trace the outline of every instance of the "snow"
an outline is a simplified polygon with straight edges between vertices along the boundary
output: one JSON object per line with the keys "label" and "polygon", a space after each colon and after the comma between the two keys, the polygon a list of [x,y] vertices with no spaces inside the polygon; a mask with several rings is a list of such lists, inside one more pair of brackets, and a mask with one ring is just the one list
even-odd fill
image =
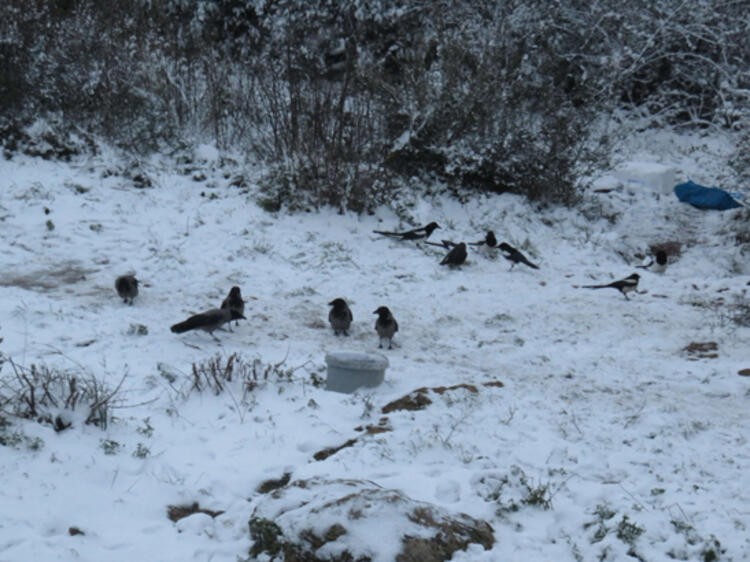
{"label": "snow", "polygon": [[[620,186],[603,174],[611,193],[592,193],[581,209],[539,209],[514,195],[479,198],[464,205],[440,196],[419,199],[411,210],[416,222],[438,221],[437,239],[475,241],[490,229],[540,263],[539,271],[510,266],[502,257],[471,252],[466,266],[455,270],[439,267],[443,249],[379,238],[372,229],[405,227],[387,207],[368,217],[325,210],[302,214],[265,214],[243,191],[224,187],[216,148],[204,145],[195,154],[215,165],[204,183],[179,175],[158,161],[145,163],[156,187],[136,190],[124,178],[100,173],[111,162],[92,160],[64,164],[20,157],[1,162],[0,227],[4,249],[0,271],[0,351],[19,366],[43,365],[95,377],[114,387],[125,376],[115,419],[104,429],[83,425],[76,411],[72,428],[58,433],[33,421],[14,419],[6,432],[25,434],[27,441],[0,449],[0,560],[246,560],[251,543],[246,523],[263,496],[255,491],[258,484],[291,471],[293,478],[358,478],[491,523],[498,541],[490,552],[474,546],[453,560],[622,560],[632,548],[643,560],[700,559],[714,546],[722,561],[750,559],[749,380],[736,372],[750,366],[749,328],[731,321],[732,306],[747,304],[749,266],[731,240],[732,211],[712,213],[696,210],[667,195]],[[387,304],[399,323],[384,384],[349,395],[326,391],[310,383],[310,375],[325,376],[325,355],[332,350],[378,353],[373,310]],[[219,395],[191,390],[191,364],[233,354],[292,371],[292,382],[271,377],[247,393],[236,383]],[[710,175],[723,142],[662,137],[642,142],[683,176]],[[230,332],[172,334],[169,325],[217,305],[235,283],[242,288],[248,317]],[[683,251],[662,276],[643,271],[639,291],[628,300],[614,290],[590,291],[579,285],[608,282],[632,274],[651,244],[680,241]],[[380,421],[382,406],[418,388],[461,384],[477,384],[478,392],[459,389],[436,396],[424,411],[389,413],[390,431],[366,436],[354,428]],[[326,322],[330,299],[346,297],[355,316],[349,339],[335,337]],[[142,286],[133,306],[124,305],[113,289],[116,276],[135,271]],[[200,512],[175,523],[167,518],[167,506],[193,504],[223,513],[214,518]],[[395,525],[386,521],[382,528],[359,529],[355,535],[385,546]],[[717,342],[718,358],[695,358],[683,349],[692,342]],[[547,487],[550,509],[523,503],[530,489]],[[357,437],[357,442],[322,461],[313,461],[314,453]],[[625,157],[632,162],[645,161],[637,147]],[[629,543],[627,522],[642,530]],[[0,372],[6,381],[12,371],[7,361]],[[502,388],[481,384],[501,380]],[[86,534],[70,536],[71,526]]]}

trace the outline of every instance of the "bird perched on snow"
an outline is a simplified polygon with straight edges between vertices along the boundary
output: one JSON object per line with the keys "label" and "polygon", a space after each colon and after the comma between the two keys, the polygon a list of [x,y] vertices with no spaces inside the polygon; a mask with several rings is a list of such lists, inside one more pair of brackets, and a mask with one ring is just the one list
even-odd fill
{"label": "bird perched on snow", "polygon": [[465,262],[467,257],[467,248],[465,243],[462,242],[455,245],[445,257],[441,260],[440,265],[459,266]]}
{"label": "bird perched on snow", "polygon": [[618,290],[625,296],[626,300],[629,300],[627,293],[634,291],[637,289],[640,277],[637,273],[634,273],[623,279],[608,284],[598,285],[586,285],[581,287],[584,288],[596,289],[607,288],[613,288]]}
{"label": "bird perched on snow", "polygon": [[469,243],[469,245],[476,246],[485,246],[491,248],[495,248],[498,243],[494,231],[488,230],[483,240]]}
{"label": "bird perched on snow", "polygon": [[348,336],[348,331],[353,320],[353,315],[345,300],[341,298],[337,298],[328,303],[331,307],[328,318],[335,335],[339,335],[341,333],[346,336]]}
{"label": "bird perched on snow", "polygon": [[213,332],[232,320],[245,319],[244,315],[236,311],[229,308],[220,309],[213,309],[191,316],[185,321],[172,325],[170,330],[174,333],[183,333],[195,329],[199,329],[207,332],[217,339],[213,334]]}
{"label": "bird perched on snow", "polygon": [[666,272],[667,262],[667,256],[666,252],[662,250],[658,250],[655,255],[655,259],[652,259],[647,265],[635,266],[642,269],[646,269],[659,274]]}
{"label": "bird perched on snow", "polygon": [[135,297],[138,296],[139,291],[138,286],[138,281],[133,274],[127,274],[117,277],[115,284],[115,288],[120,298],[122,298],[125,303],[132,305]]}
{"label": "bird perched on snow", "polygon": [[515,248],[507,243],[503,242],[498,247],[506,259],[511,262],[511,271],[517,263],[522,263],[534,269],[539,269],[539,267],[528,260],[525,255]]}
{"label": "bird perched on snow", "polygon": [[382,348],[383,340],[388,340],[388,348],[392,350],[392,339],[394,335],[398,330],[398,324],[388,307],[384,306],[381,306],[373,312],[378,315],[375,325],[375,329],[379,337],[379,348]]}
{"label": "bird perched on snow", "polygon": [[439,229],[441,227],[434,221],[424,226],[403,232],[395,232],[374,230],[373,232],[378,234],[403,240],[412,240],[427,239],[435,229]]}
{"label": "bird perched on snow", "polygon": [[220,308],[223,309],[228,309],[236,312],[242,315],[244,314],[245,302],[242,297],[240,289],[238,286],[233,286],[230,290],[227,297],[222,302]]}

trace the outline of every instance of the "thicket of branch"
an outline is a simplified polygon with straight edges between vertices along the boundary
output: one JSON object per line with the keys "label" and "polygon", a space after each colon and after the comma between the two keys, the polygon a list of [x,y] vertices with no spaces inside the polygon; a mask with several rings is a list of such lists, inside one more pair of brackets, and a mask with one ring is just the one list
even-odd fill
{"label": "thicket of branch", "polygon": [[0,99],[0,142],[17,142],[32,116],[53,115],[82,132],[95,133],[130,150],[148,152],[177,142],[181,137],[211,139],[223,147],[240,148],[270,164],[264,187],[268,208],[330,205],[362,211],[392,197],[398,186],[415,178],[429,178],[450,187],[493,192],[512,191],[537,199],[565,202],[574,201],[581,171],[603,159],[601,119],[617,110],[639,111],[657,124],[748,128],[750,108],[750,24],[743,1],[635,0],[631,2],[559,0],[370,1],[358,0],[227,0],[185,1],[8,0],[0,5]]}

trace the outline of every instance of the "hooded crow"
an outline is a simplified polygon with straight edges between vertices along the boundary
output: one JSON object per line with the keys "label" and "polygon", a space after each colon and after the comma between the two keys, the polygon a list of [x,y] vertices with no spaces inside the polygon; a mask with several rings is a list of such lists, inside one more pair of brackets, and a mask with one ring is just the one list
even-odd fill
{"label": "hooded crow", "polygon": [[410,240],[427,239],[435,229],[437,229],[441,227],[434,221],[422,227],[403,232],[382,231],[376,230],[372,232],[382,235],[401,239],[402,240]]}
{"label": "hooded crow", "polygon": [[120,298],[122,298],[125,303],[132,305],[135,297],[138,296],[139,291],[138,286],[138,281],[133,274],[127,274],[118,277],[115,282],[115,288]]}
{"label": "hooded crow", "polygon": [[183,333],[195,329],[199,329],[207,332],[217,339],[213,334],[213,332],[232,320],[245,319],[243,314],[228,308],[222,309],[213,309],[191,316],[186,320],[171,326],[172,333]]}
{"label": "hooded crow", "polygon": [[476,242],[469,243],[469,245],[476,246],[485,246],[491,248],[495,248],[498,243],[494,231],[488,230],[484,239],[480,241]]}
{"label": "hooded crow", "polygon": [[655,255],[655,259],[652,259],[647,265],[635,266],[642,269],[647,269],[655,273],[660,274],[666,272],[667,262],[667,253],[663,250],[658,250]]}
{"label": "hooded crow", "polygon": [[398,324],[388,307],[384,306],[381,306],[373,312],[378,315],[375,325],[375,329],[379,337],[379,348],[382,348],[383,344],[383,340],[388,340],[388,348],[392,350],[392,339],[394,335],[398,330]]}
{"label": "hooded crow", "polygon": [[518,263],[522,263],[534,269],[539,269],[539,267],[528,260],[525,255],[515,248],[503,241],[498,247],[506,259],[511,262],[511,270]]}
{"label": "hooded crow", "polygon": [[242,315],[244,314],[245,302],[242,297],[240,289],[238,286],[233,286],[230,290],[227,297],[222,302],[220,308],[223,309],[228,309]]}
{"label": "hooded crow", "polygon": [[341,333],[346,336],[348,336],[348,331],[353,319],[352,313],[345,300],[341,298],[337,298],[328,303],[331,307],[328,318],[335,335],[339,335]]}
{"label": "hooded crow", "polygon": [[584,288],[596,289],[605,288],[613,288],[618,290],[625,296],[626,300],[629,300],[627,293],[634,291],[637,289],[640,277],[637,273],[634,273],[623,279],[608,284],[598,285],[586,285],[581,287]]}
{"label": "hooded crow", "polygon": [[466,260],[467,256],[467,249],[465,243],[461,242],[454,246],[446,256],[442,260],[439,265],[459,266],[463,264]]}

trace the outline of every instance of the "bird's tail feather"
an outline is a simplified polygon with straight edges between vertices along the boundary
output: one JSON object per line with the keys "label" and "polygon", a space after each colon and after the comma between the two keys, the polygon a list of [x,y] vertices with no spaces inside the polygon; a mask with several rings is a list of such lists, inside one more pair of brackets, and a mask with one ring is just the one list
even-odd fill
{"label": "bird's tail feather", "polygon": [[191,317],[185,321],[175,324],[170,328],[173,333],[183,333],[199,327],[200,323]]}

